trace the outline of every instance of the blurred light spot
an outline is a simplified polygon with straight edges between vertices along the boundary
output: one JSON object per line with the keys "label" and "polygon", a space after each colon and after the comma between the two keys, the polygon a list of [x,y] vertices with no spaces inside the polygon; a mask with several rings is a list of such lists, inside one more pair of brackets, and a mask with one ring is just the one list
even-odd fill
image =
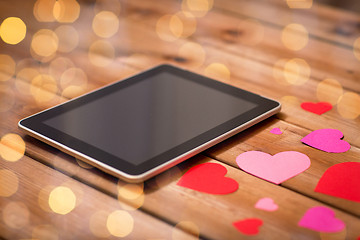
{"label": "blurred light spot", "polygon": [[200,44],[191,42],[187,42],[180,47],[178,54],[179,57],[187,60],[192,67],[197,67],[201,66],[204,62],[205,61],[206,53],[202,46]]}
{"label": "blurred light spot", "polygon": [[73,27],[69,25],[63,25],[56,28],[55,33],[57,36],[59,41],[58,50],[58,51],[63,52],[70,52],[74,50],[78,45],[79,41],[79,36],[77,30]]}
{"label": "blurred light spot", "polygon": [[53,15],[53,9],[56,2],[56,0],[37,0],[35,3],[33,10],[33,13],[37,21],[42,22],[51,22],[55,21],[55,19]]}
{"label": "blurred light spot", "polygon": [[71,23],[77,20],[79,16],[80,12],[80,7],[79,3],[75,0],[57,0],[54,5],[53,12],[53,14],[55,18],[58,22],[67,23]]}
{"label": "blurred light spot", "polygon": [[332,104],[333,105],[337,104],[337,103],[339,99],[342,95],[343,94],[343,90],[342,86],[337,80],[333,79],[326,79],[324,80],[318,84],[316,93],[317,97],[320,102],[328,102]]}
{"label": "blurred light spot", "polygon": [[293,24],[289,24],[283,29],[281,38],[282,42],[286,48],[290,49],[295,51],[300,50],[306,46],[308,42],[308,32],[306,28],[303,25],[299,24],[291,23]]}
{"label": "blurred light spot", "polygon": [[5,89],[0,88],[0,113],[3,113],[8,111],[12,108],[15,103],[15,96],[12,90],[3,88]]}
{"label": "blurred light spot", "polygon": [[122,210],[118,210],[113,212],[108,216],[106,225],[108,230],[113,236],[120,237],[125,237],[130,234],[133,230],[134,220],[132,216],[127,212]]}
{"label": "blurred light spot", "polygon": [[12,58],[12,57],[8,55],[0,54],[0,82],[9,80],[10,79],[11,79],[15,72],[16,63],[15,62]]}
{"label": "blurred light spot", "polygon": [[32,51],[36,54],[35,58],[37,57],[41,61],[43,57],[48,58],[54,56],[58,48],[58,43],[59,41],[57,36],[53,31],[46,29],[42,29],[37,32],[34,35],[32,39],[31,46]]}
{"label": "blurred light spot", "polygon": [[311,8],[313,3],[313,0],[286,0],[287,4],[290,8],[298,9],[302,9]]}
{"label": "blurred light spot", "polygon": [[129,210],[135,210],[139,208],[143,205],[145,198],[144,190],[144,186],[143,183],[135,184],[130,184],[120,181],[118,181],[118,199],[120,204],[124,209]]}
{"label": "blurred light spot", "polygon": [[88,164],[85,162],[78,159],[76,159],[76,161],[80,167],[87,169],[91,169],[94,168],[92,165]]}
{"label": "blurred light spot", "polygon": [[156,24],[156,32],[157,34],[162,40],[170,42],[177,40],[182,34],[183,30],[183,26],[182,22],[178,16],[174,15],[165,15],[158,19],[158,20]]}
{"label": "blurred light spot", "polygon": [[39,225],[34,228],[32,232],[32,238],[34,239],[45,240],[58,240],[59,238],[59,234],[57,230],[54,226],[50,225]]}
{"label": "blurred light spot", "polygon": [[9,202],[2,210],[2,214],[3,220],[6,225],[7,226],[13,229],[21,229],[25,227],[28,224],[29,220],[30,213],[26,205],[21,202]]}
{"label": "blurred light spot", "polygon": [[65,98],[71,99],[79,96],[85,93],[85,89],[83,87],[79,86],[76,86],[72,85],[74,86],[69,86],[63,89],[62,93],[61,95]]}
{"label": "blurred light spot", "polygon": [[15,17],[7,17],[2,23],[0,27],[0,36],[4,42],[10,44],[14,45],[19,43],[20,42],[25,38],[26,34],[26,26],[24,22],[19,18]]}
{"label": "blurred light spot", "polygon": [[198,17],[202,17],[206,15],[208,11],[209,11],[212,9],[214,0],[183,0],[182,3],[182,10],[185,11],[190,11],[194,16]]}
{"label": "blurred light spot", "polygon": [[337,108],[338,112],[343,118],[350,119],[356,119],[360,114],[360,95],[354,92],[345,92],[340,98],[338,102]]}
{"label": "blurred light spot", "polygon": [[222,80],[230,80],[230,71],[224,64],[220,63],[212,63],[206,67],[204,74],[209,77],[212,78],[216,78]]}
{"label": "blurred light spot", "polygon": [[23,139],[19,135],[11,133],[10,133],[3,136],[0,141],[0,154],[3,159],[7,161],[14,162],[18,161],[20,159],[24,156],[25,150],[25,143]]}
{"label": "blurred light spot", "polygon": [[38,195],[38,203],[42,210],[46,212],[52,212],[52,211],[49,205],[49,197],[50,193],[55,187],[56,186],[48,185],[41,189]]}
{"label": "blurred light spot", "polygon": [[[197,21],[196,19],[190,12],[180,11],[173,16],[170,23],[170,27],[172,30],[174,35],[179,37],[186,38],[190,36],[196,31],[197,25]],[[181,23],[179,21],[180,19]]]}
{"label": "blurred light spot", "polygon": [[17,192],[18,188],[19,181],[17,175],[13,172],[9,170],[5,169],[0,169],[0,196],[3,197],[8,197],[12,195]]}
{"label": "blurred light spot", "polygon": [[111,235],[107,228],[107,222],[108,214],[104,211],[97,211],[99,212],[95,212],[90,218],[89,222],[89,226],[90,230],[94,235],[95,236],[99,238],[109,238]]}
{"label": "blurred light spot", "polygon": [[99,40],[95,42],[90,46],[88,55],[91,63],[96,66],[103,67],[108,66],[109,64],[113,62],[115,55],[115,50],[113,46],[108,42],[103,40]]}
{"label": "blurred light spot", "polygon": [[119,26],[119,20],[117,16],[112,12],[108,11],[102,11],[98,13],[97,13],[93,20],[92,24],[92,28],[95,34],[100,37],[107,38],[111,37],[117,33]]}
{"label": "blurred light spot", "polygon": [[195,239],[199,239],[199,233],[200,235],[199,227],[194,223],[190,221],[181,221],[175,226],[172,232],[172,239],[175,240]]}
{"label": "blurred light spot", "polygon": [[39,103],[42,103],[51,101],[56,95],[58,89],[56,81],[52,76],[45,74],[41,74],[33,78],[30,89],[30,91],[35,100]]}
{"label": "blurred light spot", "polygon": [[296,116],[296,113],[297,115],[299,110],[300,104],[300,102],[298,98],[294,96],[285,96],[281,98],[282,110],[282,112]]}
{"label": "blurred light spot", "polygon": [[121,8],[120,2],[117,0],[96,0],[96,3],[94,9],[95,13],[97,13],[103,11],[109,11],[113,12],[118,15],[120,14]]}
{"label": "blurred light spot", "polygon": [[273,67],[273,73],[272,71],[273,76],[276,80],[279,83],[283,85],[290,85],[290,83],[285,79],[284,72],[285,64],[290,60],[288,59],[278,59],[280,60],[276,61]]}
{"label": "blurred light spot", "polygon": [[284,76],[288,83],[292,84],[293,85],[301,85],[308,81],[309,78],[311,73],[311,69],[307,62],[304,60],[299,58],[295,58],[286,62],[284,66]]}
{"label": "blurred light spot", "polygon": [[354,43],[353,51],[356,58],[360,61],[360,36],[359,39],[358,37]]}
{"label": "blurred light spot", "polygon": [[59,57],[51,61],[51,62],[49,66],[49,74],[54,78],[59,81],[61,77],[65,71],[75,66],[73,62],[68,58],[63,57]]}
{"label": "blurred light spot", "polygon": [[60,186],[52,190],[49,196],[49,205],[53,212],[64,215],[69,213],[70,212],[75,208],[76,202],[76,197],[72,190],[68,187]]}
{"label": "blurred light spot", "polygon": [[243,20],[239,23],[238,28],[240,35],[238,39],[239,39],[239,43],[246,45],[253,46],[257,45],[258,44],[263,40],[264,36],[264,28],[262,24],[259,21],[251,19],[245,19],[247,20]]}
{"label": "blurred light spot", "polygon": [[15,81],[15,86],[19,93],[26,95],[30,94],[30,90],[32,79],[40,74],[39,71],[34,68],[23,68],[17,73]]}
{"label": "blurred light spot", "polygon": [[83,70],[79,68],[69,68],[63,73],[60,79],[60,84],[62,88],[66,88],[66,87],[75,85],[84,89],[86,88],[88,80],[87,81],[87,76]]}

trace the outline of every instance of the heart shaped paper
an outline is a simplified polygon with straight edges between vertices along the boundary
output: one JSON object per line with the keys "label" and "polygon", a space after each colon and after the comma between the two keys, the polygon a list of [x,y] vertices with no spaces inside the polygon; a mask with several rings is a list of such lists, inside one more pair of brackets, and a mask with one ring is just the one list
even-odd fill
{"label": "heart shaped paper", "polygon": [[343,133],[340,131],[336,129],[320,129],[312,132],[306,136],[302,139],[300,140],[304,143],[310,146],[323,151],[333,153],[339,153],[348,151],[351,147],[349,143],[343,140],[341,140],[343,137]]}
{"label": "heart shaped paper", "polygon": [[177,185],[188,188],[198,191],[211,194],[228,194],[234,192],[238,189],[238,183],[233,179],[224,176],[227,174],[227,169],[223,166],[219,164],[215,163],[204,163],[195,166],[188,170],[182,177],[178,182]]}
{"label": "heart shaped paper", "polygon": [[248,218],[250,219],[246,219],[235,222],[233,224],[236,228],[239,231],[244,234],[249,235],[255,235],[259,233],[259,228],[262,226],[263,222],[261,219],[253,218]]}
{"label": "heart shaped paper", "polygon": [[360,162],[347,162],[334,165],[328,169],[326,171],[321,178],[316,186],[315,191],[337,197],[357,202],[360,202]]}
{"label": "heart shaped paper", "polygon": [[278,209],[278,205],[274,203],[273,199],[269,198],[263,198],[261,199],[255,204],[255,208],[267,211],[276,211]]}
{"label": "heart shaped paper", "polygon": [[251,174],[268,181],[277,184],[279,184],[299,174],[309,168],[311,162],[307,155],[299,152],[293,151],[287,151],[278,153],[273,156],[269,154],[263,152],[257,151],[249,151],[241,154],[236,158],[236,162],[241,169]]}
{"label": "heart shaped paper", "polygon": [[282,132],[280,128],[274,128],[270,131],[272,134],[281,135],[282,133]]}
{"label": "heart shaped paper", "polygon": [[332,109],[332,105],[330,103],[326,102],[320,102],[316,103],[310,102],[305,102],[301,104],[301,108],[307,111],[320,115]]}
{"label": "heart shaped paper", "polygon": [[320,232],[325,232],[329,233],[334,232],[338,232],[344,229],[346,227],[345,226],[344,222],[339,219],[335,218],[335,214],[334,211],[329,208],[322,206],[317,206],[311,208],[307,211],[299,222],[298,225],[305,228]]}

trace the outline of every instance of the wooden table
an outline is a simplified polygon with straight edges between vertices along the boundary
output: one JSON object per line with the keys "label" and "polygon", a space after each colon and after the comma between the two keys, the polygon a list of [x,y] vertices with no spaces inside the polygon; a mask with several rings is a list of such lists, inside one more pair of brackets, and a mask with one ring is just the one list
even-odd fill
{"label": "wooden table", "polygon": [[[0,157],[0,236],[7,239],[86,239],[105,238],[154,239],[360,239],[360,199],[350,200],[317,192],[315,188],[326,170],[335,165],[347,162],[360,163],[360,82],[360,15],[303,0],[253,0],[179,1],[160,0],[156,1],[72,1],[74,0],[0,1],[1,38],[0,43]],[[102,86],[162,63],[168,63],[203,74],[224,82],[280,101],[283,106],[281,113],[231,138],[142,184],[128,184],[89,166],[53,148],[22,133],[17,127],[17,122],[22,118]],[[296,151],[307,155],[311,160],[311,166],[304,172],[278,185],[269,182],[240,170],[235,160],[238,155],[253,150],[271,154],[287,151]],[[227,169],[227,176],[239,183],[239,189],[233,193],[222,195],[207,194],[177,185],[178,181],[189,168],[205,162],[218,163]],[[328,153],[303,144],[300,140],[313,130],[331,128],[340,130],[352,148],[343,153]],[[298,226],[307,211],[320,206],[335,214],[335,218],[344,223],[345,228],[329,233]],[[240,231],[234,226],[235,222],[255,218],[263,221],[258,233],[249,234]],[[302,102],[325,102],[333,104],[333,109],[319,116],[300,107]],[[20,33],[25,33],[20,22],[12,39],[4,20],[9,17],[19,17],[26,25],[26,35],[23,40]],[[261,198],[271,198],[279,208],[275,211],[267,211],[254,207]],[[269,132],[274,128],[280,128],[283,134],[277,135]],[[340,175],[338,182],[348,177]]]}

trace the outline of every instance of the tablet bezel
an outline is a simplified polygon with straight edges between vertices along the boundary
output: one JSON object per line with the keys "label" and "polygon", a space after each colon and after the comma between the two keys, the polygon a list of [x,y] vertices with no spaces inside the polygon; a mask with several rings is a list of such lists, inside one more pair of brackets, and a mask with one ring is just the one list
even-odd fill
{"label": "tablet bezel", "polygon": [[[56,106],[26,118],[19,121],[19,127],[24,130],[30,135],[90,164],[94,165],[102,170],[115,176],[131,182],[143,181],[187,159],[225,139],[247,128],[280,111],[281,104],[278,102],[230,85],[169,65],[164,64],[123,80],[114,83]],[[145,81],[152,76],[160,73],[164,71],[201,84],[256,104],[256,107],[225,122],[204,133],[194,137],[190,140],[164,152],[154,157],[139,165],[133,165],[122,159],[47,125],[43,122],[60,114],[91,102],[106,95],[141,81]]]}

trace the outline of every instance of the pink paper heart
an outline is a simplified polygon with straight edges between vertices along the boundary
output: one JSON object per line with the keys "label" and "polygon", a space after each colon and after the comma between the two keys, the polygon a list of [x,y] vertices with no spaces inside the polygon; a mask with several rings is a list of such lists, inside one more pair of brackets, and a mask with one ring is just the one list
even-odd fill
{"label": "pink paper heart", "polygon": [[279,184],[299,174],[309,168],[311,162],[307,155],[299,152],[293,151],[287,151],[278,153],[273,156],[267,153],[262,152],[258,151],[249,151],[241,154],[236,158],[236,162],[241,169],[251,174],[268,181],[277,184]]}
{"label": "pink paper heart", "polygon": [[274,134],[278,135],[282,134],[282,130],[281,132],[280,128],[273,128],[270,132]]}
{"label": "pink paper heart", "polygon": [[343,133],[340,131],[336,129],[320,129],[312,132],[306,136],[302,139],[300,140],[304,143],[310,146],[323,151],[333,153],[339,153],[348,151],[351,147],[349,143],[343,140],[341,140],[343,137]]}
{"label": "pink paper heart", "polygon": [[307,211],[299,222],[298,225],[302,227],[321,232],[325,232],[329,233],[334,232],[338,232],[344,229],[345,228],[345,224],[339,219],[335,218],[335,214],[334,211],[329,208],[322,206],[318,206],[309,209]]}
{"label": "pink paper heart", "polygon": [[274,203],[273,199],[269,198],[263,198],[259,200],[258,201],[255,205],[255,208],[267,211],[276,211],[278,209],[278,205]]}

